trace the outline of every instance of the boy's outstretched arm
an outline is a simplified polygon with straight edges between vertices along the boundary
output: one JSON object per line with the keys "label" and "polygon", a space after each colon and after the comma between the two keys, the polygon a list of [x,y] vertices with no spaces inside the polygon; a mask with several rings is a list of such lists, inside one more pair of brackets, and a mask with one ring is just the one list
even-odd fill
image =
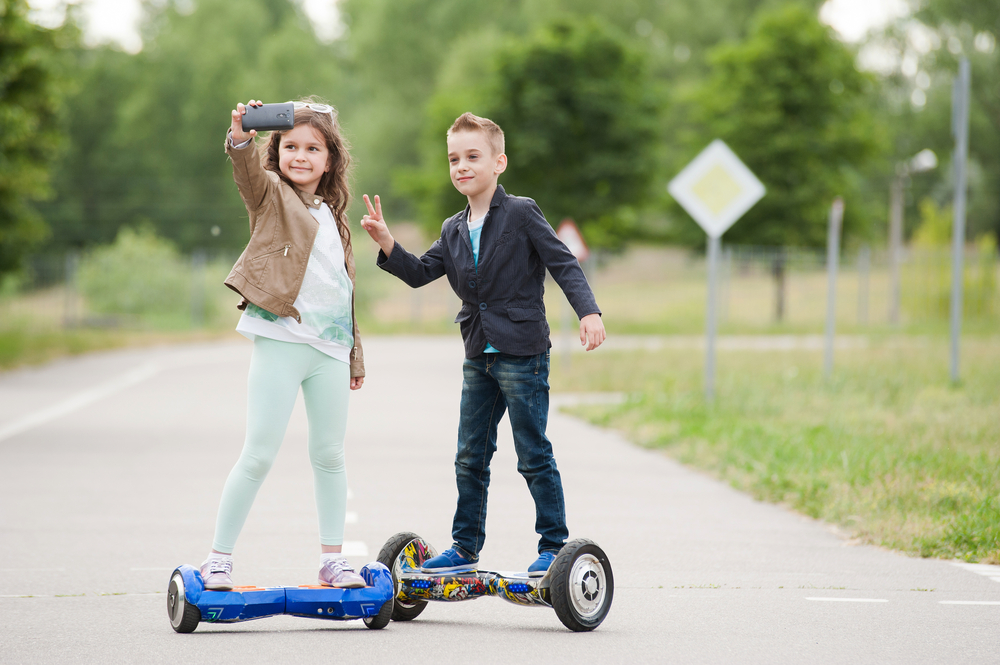
{"label": "boy's outstretched arm", "polygon": [[361,225],[369,234],[372,239],[380,246],[386,257],[390,256],[395,245],[395,241],[388,229],[382,214],[379,195],[375,195],[374,200],[374,206],[366,193],[363,197],[369,213],[362,218]]}
{"label": "boy's outstretched arm", "polygon": [[378,244],[381,250],[376,262],[377,266],[394,275],[413,288],[417,288],[437,279],[446,273],[440,237],[419,259],[400,246],[398,251],[394,251],[397,244],[387,227],[382,213],[379,195],[374,197],[374,206],[368,196],[364,195],[364,199],[369,213],[362,218],[361,225]]}
{"label": "boy's outstretched arm", "polygon": [[594,313],[583,317],[580,322],[580,337],[581,345],[586,347],[586,351],[592,351],[602,344],[606,338],[606,334],[603,322],[600,314]]}

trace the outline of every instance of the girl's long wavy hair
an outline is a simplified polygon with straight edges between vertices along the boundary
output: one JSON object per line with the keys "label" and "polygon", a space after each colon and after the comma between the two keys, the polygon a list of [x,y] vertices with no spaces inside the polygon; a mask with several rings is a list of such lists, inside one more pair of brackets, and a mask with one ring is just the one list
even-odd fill
{"label": "girl's long wavy hair", "polygon": [[[332,113],[320,113],[307,107],[294,110],[294,126],[307,124],[314,128],[324,139],[330,154],[330,169],[321,178],[316,191],[330,207],[337,224],[345,249],[345,258],[353,279],[353,253],[351,247],[351,236],[346,212],[350,202],[349,179],[351,167],[349,144],[342,134],[335,108]],[[274,172],[287,184],[295,189],[295,185],[282,174],[279,167],[279,150],[282,137],[287,132],[273,131],[261,146],[261,161],[264,168]],[[310,96],[299,101],[307,103],[323,103]]]}

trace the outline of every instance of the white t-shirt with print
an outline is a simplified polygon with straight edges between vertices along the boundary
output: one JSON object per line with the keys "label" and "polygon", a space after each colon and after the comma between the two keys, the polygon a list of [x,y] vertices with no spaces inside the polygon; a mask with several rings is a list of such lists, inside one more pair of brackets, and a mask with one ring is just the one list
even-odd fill
{"label": "white t-shirt with print", "polygon": [[[309,208],[310,212],[319,223],[319,228],[310,254],[302,284],[294,304],[301,316],[301,323],[290,317],[279,317],[251,303],[246,307],[235,330],[252,340],[257,336],[288,342],[308,344],[333,358],[349,364],[353,345],[352,284],[346,270],[344,250],[336,222],[328,205],[324,203],[317,209]],[[269,260],[281,260],[281,256]]]}

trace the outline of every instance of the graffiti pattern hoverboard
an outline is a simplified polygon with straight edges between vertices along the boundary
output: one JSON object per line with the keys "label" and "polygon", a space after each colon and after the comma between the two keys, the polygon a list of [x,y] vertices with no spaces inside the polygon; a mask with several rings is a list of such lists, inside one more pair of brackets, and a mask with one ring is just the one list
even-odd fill
{"label": "graffiti pattern hoverboard", "polygon": [[489,596],[497,596],[517,605],[551,607],[564,625],[570,630],[579,632],[593,630],[601,624],[610,610],[614,592],[612,567],[604,551],[591,540],[577,539],[565,544],[543,577],[529,577],[527,573],[511,573],[482,570],[466,573],[429,574],[420,572],[421,563],[437,555],[433,547],[413,532],[401,532],[389,539],[379,553],[378,560],[390,570],[396,592],[390,619],[397,621],[412,621],[424,610],[428,601],[454,602]]}
{"label": "graffiti pattern hoverboard", "polygon": [[318,586],[279,587],[265,588],[249,586],[235,587],[230,591],[205,590],[200,569],[187,565],[180,566],[172,573],[168,587],[167,602],[168,615],[172,628],[179,633],[192,633],[202,621],[216,623],[233,623],[283,614],[331,620],[345,620],[362,619],[368,628],[381,629],[389,623],[393,605],[393,584],[390,570],[379,562],[372,562],[361,569],[360,574],[366,583],[367,587],[346,589]]}

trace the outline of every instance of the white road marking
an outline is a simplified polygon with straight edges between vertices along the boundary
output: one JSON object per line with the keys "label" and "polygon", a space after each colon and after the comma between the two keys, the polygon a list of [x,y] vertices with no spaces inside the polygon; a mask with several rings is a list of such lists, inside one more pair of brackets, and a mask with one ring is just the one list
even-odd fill
{"label": "white road marking", "polygon": [[995,582],[1000,582],[1000,566],[996,565],[984,564],[960,563],[952,563],[956,566],[976,574],[987,577]]}
{"label": "white road marking", "polygon": [[888,599],[857,598],[829,597],[806,597],[806,600],[815,601],[851,602],[872,603],[881,603],[888,602]]}
{"label": "white road marking", "polygon": [[1000,601],[939,601],[940,604],[953,605],[1000,605]]}
{"label": "white road marking", "polygon": [[49,423],[113,394],[148,379],[161,371],[162,367],[155,363],[147,363],[108,381],[51,406],[32,413],[0,428],[0,442],[39,426]]}

